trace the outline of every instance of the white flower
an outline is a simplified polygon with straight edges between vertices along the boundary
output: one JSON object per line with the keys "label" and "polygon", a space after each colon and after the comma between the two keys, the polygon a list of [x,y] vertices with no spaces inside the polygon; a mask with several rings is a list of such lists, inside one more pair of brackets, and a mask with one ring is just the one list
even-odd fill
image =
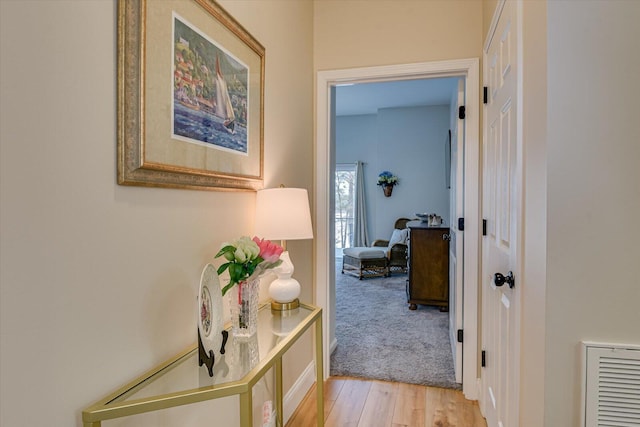
{"label": "white flower", "polygon": [[238,262],[242,263],[253,260],[258,257],[260,249],[258,245],[254,241],[245,236],[238,238],[232,245],[237,248],[234,253],[235,258]]}

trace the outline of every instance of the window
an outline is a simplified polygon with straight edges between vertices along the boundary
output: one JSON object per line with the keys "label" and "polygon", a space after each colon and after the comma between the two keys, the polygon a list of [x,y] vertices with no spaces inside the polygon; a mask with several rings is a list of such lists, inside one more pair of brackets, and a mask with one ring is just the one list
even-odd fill
{"label": "window", "polygon": [[354,215],[355,211],[356,175],[356,164],[336,164],[335,195],[335,235],[336,239],[335,244],[336,249],[341,249],[351,247],[353,240]]}

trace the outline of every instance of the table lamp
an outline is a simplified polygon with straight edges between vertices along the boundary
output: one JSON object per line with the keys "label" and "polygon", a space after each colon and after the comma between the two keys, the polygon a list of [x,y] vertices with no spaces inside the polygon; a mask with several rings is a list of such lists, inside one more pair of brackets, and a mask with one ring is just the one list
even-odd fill
{"label": "table lamp", "polygon": [[291,277],[294,271],[294,267],[290,259],[289,253],[286,249],[286,240],[313,239],[313,234],[307,189],[279,187],[257,191],[256,208],[255,235],[268,240],[280,240],[284,251],[280,257],[282,264],[272,270],[278,277],[270,284],[269,293],[272,299],[271,308],[280,311],[293,309],[299,306],[300,285],[297,280]]}

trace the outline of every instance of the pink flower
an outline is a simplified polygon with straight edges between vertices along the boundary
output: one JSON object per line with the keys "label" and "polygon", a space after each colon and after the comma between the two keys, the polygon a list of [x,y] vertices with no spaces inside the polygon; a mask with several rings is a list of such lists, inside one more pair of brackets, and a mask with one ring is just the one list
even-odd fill
{"label": "pink flower", "polygon": [[259,247],[260,251],[258,255],[266,261],[272,263],[277,261],[282,253],[284,249],[279,245],[275,244],[268,240],[262,239],[257,238],[259,237],[254,237],[253,240]]}

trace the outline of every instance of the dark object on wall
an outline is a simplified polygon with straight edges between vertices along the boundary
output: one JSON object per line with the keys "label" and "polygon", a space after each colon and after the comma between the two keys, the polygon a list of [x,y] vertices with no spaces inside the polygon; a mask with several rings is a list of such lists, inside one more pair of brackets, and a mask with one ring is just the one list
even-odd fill
{"label": "dark object on wall", "polygon": [[452,162],[451,151],[452,147],[451,144],[452,134],[450,128],[448,131],[448,135],[447,139],[445,143],[445,176],[446,188],[451,189],[451,160]]}
{"label": "dark object on wall", "polygon": [[459,110],[458,118],[462,120],[465,119],[466,115],[466,110],[465,106],[461,106],[460,105]]}
{"label": "dark object on wall", "polygon": [[378,174],[377,185],[382,187],[385,197],[390,197],[394,186],[399,184],[399,180],[397,176],[396,176],[391,172],[386,170]]}

